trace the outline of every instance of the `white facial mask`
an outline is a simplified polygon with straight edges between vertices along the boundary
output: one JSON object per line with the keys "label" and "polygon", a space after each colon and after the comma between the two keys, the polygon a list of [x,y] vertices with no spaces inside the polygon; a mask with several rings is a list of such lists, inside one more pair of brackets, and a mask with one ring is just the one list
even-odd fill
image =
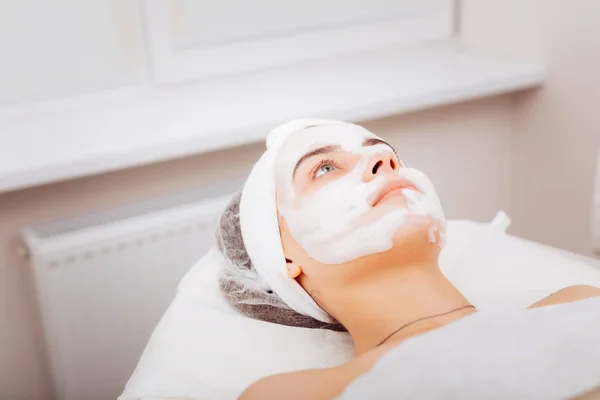
{"label": "white facial mask", "polygon": [[[424,174],[416,169],[402,168],[392,173],[412,183],[419,190],[401,189],[406,202],[406,207],[387,207],[383,210],[377,210],[369,204],[369,199],[381,191],[382,187],[390,178],[390,174],[380,175],[367,182],[364,177],[368,162],[377,153],[393,151],[386,144],[363,147],[365,138],[378,138],[362,127],[350,124],[314,127],[295,133],[289,138],[280,152],[277,163],[277,201],[280,214],[284,217],[293,237],[311,257],[324,264],[338,264],[347,262],[363,256],[389,250],[393,245],[393,237],[406,220],[408,214],[428,215],[435,218],[445,227],[444,214],[432,184]],[[328,182],[300,200],[294,188],[292,177],[294,166],[303,155],[316,148],[329,145],[341,146],[341,150],[361,156],[353,169],[337,179]]]}

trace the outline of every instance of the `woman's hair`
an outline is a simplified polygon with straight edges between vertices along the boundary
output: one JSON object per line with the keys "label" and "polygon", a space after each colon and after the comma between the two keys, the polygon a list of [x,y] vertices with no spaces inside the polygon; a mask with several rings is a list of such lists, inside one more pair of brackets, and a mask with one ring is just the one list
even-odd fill
{"label": "woman's hair", "polygon": [[253,318],[269,322],[298,327],[315,328],[321,328],[339,331],[345,331],[344,327],[337,322],[325,323],[306,315],[299,314],[284,303],[282,299],[275,293],[271,289],[254,268],[245,247],[241,231],[240,217],[239,213],[241,194],[241,190],[230,201],[223,212],[220,219],[216,234],[218,247],[225,261],[219,280],[220,291],[226,296],[229,303],[243,313]]}

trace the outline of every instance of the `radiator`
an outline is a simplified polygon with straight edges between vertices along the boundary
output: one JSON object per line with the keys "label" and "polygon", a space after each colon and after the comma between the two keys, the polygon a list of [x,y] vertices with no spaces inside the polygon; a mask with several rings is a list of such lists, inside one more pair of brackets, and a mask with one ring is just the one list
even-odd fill
{"label": "radiator", "polygon": [[154,327],[172,299],[178,282],[185,273],[214,243],[214,231],[219,214],[230,195],[207,195],[207,189],[186,192],[77,217],[29,227],[23,231],[31,262],[56,397],[61,400],[116,399],[132,372]]}

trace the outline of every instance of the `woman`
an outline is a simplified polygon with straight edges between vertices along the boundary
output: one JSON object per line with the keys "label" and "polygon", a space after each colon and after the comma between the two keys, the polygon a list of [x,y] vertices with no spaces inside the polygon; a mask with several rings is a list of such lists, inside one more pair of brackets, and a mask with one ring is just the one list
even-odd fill
{"label": "woman", "polygon": [[[384,141],[360,126],[327,120],[302,120],[288,123],[274,130],[267,140],[267,150],[250,175],[241,195],[230,204],[221,221],[220,248],[231,263],[222,279],[221,288],[235,306],[253,317],[289,325],[348,330],[355,345],[355,359],[335,368],[294,372],[264,378],[250,386],[242,395],[241,399],[329,399],[340,395],[349,383],[369,370],[381,356],[406,339],[437,329],[477,311],[440,271],[438,261],[445,236],[446,221],[433,185],[423,173],[405,166],[394,149]],[[564,289],[532,305],[538,307],[600,295],[600,288],[578,286]]]}

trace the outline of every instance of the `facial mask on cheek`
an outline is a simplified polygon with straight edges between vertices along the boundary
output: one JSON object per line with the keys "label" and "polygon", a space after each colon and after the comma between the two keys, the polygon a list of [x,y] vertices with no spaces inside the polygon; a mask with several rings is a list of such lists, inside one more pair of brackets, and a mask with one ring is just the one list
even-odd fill
{"label": "facial mask on cheek", "polygon": [[446,226],[446,219],[438,197],[434,187],[432,183],[424,173],[414,168],[403,168],[399,170],[398,174],[412,183],[418,189],[420,193],[409,190],[404,190],[403,193],[407,202],[407,208],[412,213],[420,215],[428,215],[434,217],[441,225],[442,229],[440,232],[441,236],[445,232]]}
{"label": "facial mask on cheek", "polygon": [[337,180],[325,185],[307,197],[296,207],[290,204],[279,204],[279,211],[285,217],[292,234],[301,245],[324,242],[330,241],[349,231],[354,220],[368,211],[370,207],[367,201],[368,196],[377,188],[377,182],[373,181],[369,184],[361,183],[361,171],[365,161],[361,160],[351,172]]}
{"label": "facial mask on cheek", "polygon": [[363,256],[389,250],[393,245],[393,238],[398,229],[405,223],[407,214],[428,215],[437,219],[442,227],[441,234],[445,228],[445,218],[433,186],[427,177],[420,171],[409,168],[402,168],[398,173],[419,189],[420,193],[408,189],[402,190],[407,204],[406,208],[391,209],[385,213],[369,219],[369,212],[374,209],[367,203],[370,196],[380,190],[385,181],[383,175],[365,183],[363,177],[367,157],[360,160],[351,172],[336,180],[325,185],[302,201],[297,208],[289,204],[280,206],[280,212],[284,217],[293,237],[311,257],[325,264],[341,264]]}

